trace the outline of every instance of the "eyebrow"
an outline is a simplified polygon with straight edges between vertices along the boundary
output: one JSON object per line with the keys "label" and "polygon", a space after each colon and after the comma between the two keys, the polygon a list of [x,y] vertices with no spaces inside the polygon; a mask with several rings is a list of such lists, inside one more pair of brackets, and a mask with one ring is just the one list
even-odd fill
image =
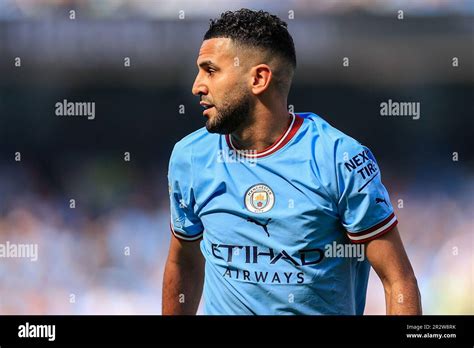
{"label": "eyebrow", "polygon": [[218,69],[216,65],[210,60],[208,60],[201,62],[198,66],[202,68],[212,67],[216,69]]}

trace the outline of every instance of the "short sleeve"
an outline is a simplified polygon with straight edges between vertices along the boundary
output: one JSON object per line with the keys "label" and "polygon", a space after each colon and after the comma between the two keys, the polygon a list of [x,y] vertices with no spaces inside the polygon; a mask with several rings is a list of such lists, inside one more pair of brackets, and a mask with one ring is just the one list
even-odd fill
{"label": "short sleeve", "polygon": [[188,241],[194,241],[201,238],[204,230],[201,220],[195,213],[195,201],[193,191],[192,159],[190,150],[183,147],[178,144],[174,148],[170,159],[169,166],[168,176],[170,203],[171,220],[170,224],[171,230],[174,236],[180,239]]}
{"label": "short sleeve", "polygon": [[340,139],[336,147],[336,171],[339,195],[338,206],[340,218],[350,240],[356,243],[362,243],[377,238],[393,229],[398,223],[387,191],[382,182],[380,169],[373,154],[370,150],[353,139]]}

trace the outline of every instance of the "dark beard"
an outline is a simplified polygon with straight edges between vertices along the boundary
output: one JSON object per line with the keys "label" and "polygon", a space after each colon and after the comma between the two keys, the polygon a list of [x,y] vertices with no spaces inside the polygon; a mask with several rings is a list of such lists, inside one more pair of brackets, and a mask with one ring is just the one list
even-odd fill
{"label": "dark beard", "polygon": [[210,133],[229,134],[233,132],[249,120],[250,110],[250,99],[248,95],[243,94],[239,99],[225,102],[218,110],[216,106],[217,115],[211,120],[210,118],[206,123],[206,128]]}

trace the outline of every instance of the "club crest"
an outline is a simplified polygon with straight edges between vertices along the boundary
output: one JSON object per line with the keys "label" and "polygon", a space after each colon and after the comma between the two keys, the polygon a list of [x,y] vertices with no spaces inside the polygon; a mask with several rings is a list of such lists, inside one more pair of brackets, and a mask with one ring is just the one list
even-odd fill
{"label": "club crest", "polygon": [[248,189],[245,195],[245,205],[247,209],[251,212],[256,213],[263,213],[267,212],[273,208],[275,202],[275,198],[274,193],[270,187],[264,184],[258,184],[253,186]]}

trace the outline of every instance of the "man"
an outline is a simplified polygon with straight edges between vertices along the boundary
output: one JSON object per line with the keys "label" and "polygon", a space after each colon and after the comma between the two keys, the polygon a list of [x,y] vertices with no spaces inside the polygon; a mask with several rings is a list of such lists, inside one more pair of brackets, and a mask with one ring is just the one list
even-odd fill
{"label": "man", "polygon": [[[287,98],[296,65],[294,45],[286,24],[277,17],[266,12],[243,9],[222,14],[218,20],[213,20],[204,38],[197,61],[198,73],[192,89],[193,94],[200,96],[207,122],[205,127],[187,136],[176,144],[171,157],[169,169],[172,238],[164,276],[163,295],[163,314],[196,314],[204,286],[204,314],[363,314],[370,265],[375,269],[384,286],[387,314],[421,314],[420,297],[415,276],[402,244],[396,225],[397,221],[375,159],[368,149],[312,113],[293,114],[287,111]],[[358,244],[364,248],[346,248]]]}

